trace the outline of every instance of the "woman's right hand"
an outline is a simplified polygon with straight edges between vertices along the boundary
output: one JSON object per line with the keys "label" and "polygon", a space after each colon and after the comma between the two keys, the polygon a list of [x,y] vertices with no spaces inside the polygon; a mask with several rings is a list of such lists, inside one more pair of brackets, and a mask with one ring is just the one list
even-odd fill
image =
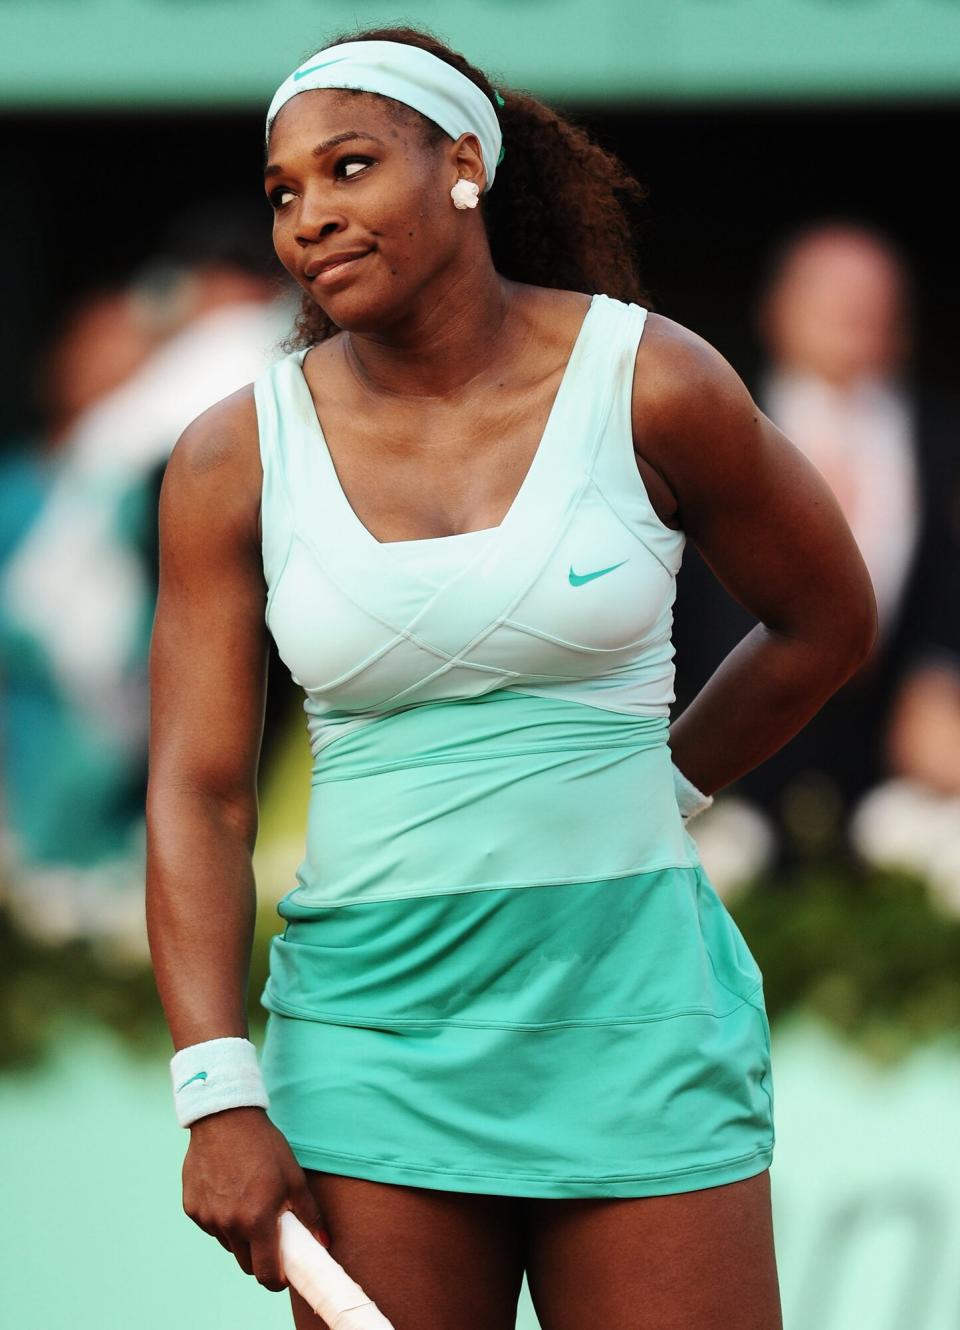
{"label": "woman's right hand", "polygon": [[183,1207],[188,1216],[235,1256],[242,1269],[271,1291],[281,1291],[289,1285],[283,1274],[279,1248],[279,1215],[288,1208],[327,1248],[331,1244],[313,1195],[285,1137],[274,1125],[261,1107],[227,1109],[198,1119],[190,1126],[191,1140],[183,1165]]}

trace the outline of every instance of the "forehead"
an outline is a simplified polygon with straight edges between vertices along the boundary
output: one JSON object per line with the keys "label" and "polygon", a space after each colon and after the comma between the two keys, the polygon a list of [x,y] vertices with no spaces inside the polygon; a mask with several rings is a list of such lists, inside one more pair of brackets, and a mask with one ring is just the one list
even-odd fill
{"label": "forehead", "polygon": [[387,142],[403,142],[411,135],[419,118],[414,110],[392,99],[371,92],[343,89],[309,89],[297,94],[281,107],[271,125],[268,150],[271,157],[280,153],[311,149],[320,141],[347,131],[370,134]]}
{"label": "forehead", "polygon": [[786,274],[785,288],[793,299],[815,296],[838,300],[849,294],[861,295],[865,292],[886,296],[898,286],[898,275],[895,263],[874,244],[839,241],[818,245],[798,255]]}

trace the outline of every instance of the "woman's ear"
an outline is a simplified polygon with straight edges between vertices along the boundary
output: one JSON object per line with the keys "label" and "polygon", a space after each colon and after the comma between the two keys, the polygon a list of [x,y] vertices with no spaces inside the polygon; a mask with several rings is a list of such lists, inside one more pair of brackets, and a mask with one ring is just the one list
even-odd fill
{"label": "woman's ear", "polygon": [[480,193],[483,193],[486,183],[486,174],[480,142],[475,134],[468,132],[459,137],[451,146],[451,163],[456,173],[455,179],[465,179],[476,183]]}

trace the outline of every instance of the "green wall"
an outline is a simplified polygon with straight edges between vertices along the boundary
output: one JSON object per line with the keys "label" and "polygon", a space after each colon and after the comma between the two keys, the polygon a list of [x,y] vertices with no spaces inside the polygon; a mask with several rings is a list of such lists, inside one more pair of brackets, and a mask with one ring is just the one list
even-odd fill
{"label": "green wall", "polygon": [[960,91],[960,0],[595,0],[587,6],[580,0],[415,0],[408,5],[309,0],[0,0],[0,106],[142,106],[172,104],[242,105],[263,103],[294,64],[339,29],[401,20],[426,25],[507,84],[525,87],[561,102],[626,103],[651,99],[942,96]]}

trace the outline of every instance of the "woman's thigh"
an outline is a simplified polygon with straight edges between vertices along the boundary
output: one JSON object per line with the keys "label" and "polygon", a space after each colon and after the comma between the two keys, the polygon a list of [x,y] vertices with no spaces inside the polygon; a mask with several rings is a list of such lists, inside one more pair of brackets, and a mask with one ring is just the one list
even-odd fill
{"label": "woman's thigh", "polygon": [[617,1199],[527,1199],[527,1280],[542,1330],[581,1330],[601,1324],[607,1330],[783,1330],[774,1246],[769,1169],[759,1175],[729,1184],[673,1195]]}
{"label": "woman's thigh", "polygon": [[[508,1197],[408,1187],[308,1170],[304,1172],[330,1238],[330,1253],[400,1330],[514,1330],[524,1267],[522,1207],[530,1202]],[[296,1330],[329,1330],[292,1288],[290,1292]]]}

